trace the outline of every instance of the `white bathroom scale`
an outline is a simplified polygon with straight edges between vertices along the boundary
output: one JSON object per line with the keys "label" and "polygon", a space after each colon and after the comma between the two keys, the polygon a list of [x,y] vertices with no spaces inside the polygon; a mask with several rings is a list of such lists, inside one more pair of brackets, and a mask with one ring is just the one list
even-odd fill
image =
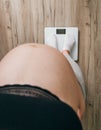
{"label": "white bathroom scale", "polygon": [[74,60],[75,61],[79,60],[78,59],[78,27],[45,27],[45,44],[48,45],[47,41],[50,36],[55,34],[57,38],[57,40],[58,48],[56,48],[60,51],[62,51],[64,40],[65,35],[67,34],[68,36],[68,33],[74,35],[75,39],[75,44],[70,55],[71,55],[71,56]]}

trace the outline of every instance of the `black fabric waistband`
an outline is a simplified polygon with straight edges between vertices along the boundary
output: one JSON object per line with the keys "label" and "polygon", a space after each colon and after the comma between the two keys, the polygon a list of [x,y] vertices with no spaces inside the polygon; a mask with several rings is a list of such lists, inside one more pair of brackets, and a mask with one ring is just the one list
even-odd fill
{"label": "black fabric waistband", "polygon": [[5,94],[11,94],[23,96],[36,97],[45,97],[51,100],[59,100],[59,98],[55,95],[49,91],[38,86],[34,86],[26,84],[22,85],[18,84],[14,84],[12,85],[8,85],[0,86],[0,93]]}
{"label": "black fabric waistband", "polygon": [[39,87],[28,85],[5,85],[0,88],[0,128],[2,128],[7,129],[5,128],[20,130],[64,130],[74,130],[74,129],[78,130],[82,130],[81,122],[80,121],[76,114],[71,107],[67,104],[66,104],[59,100],[59,98],[50,92]]}

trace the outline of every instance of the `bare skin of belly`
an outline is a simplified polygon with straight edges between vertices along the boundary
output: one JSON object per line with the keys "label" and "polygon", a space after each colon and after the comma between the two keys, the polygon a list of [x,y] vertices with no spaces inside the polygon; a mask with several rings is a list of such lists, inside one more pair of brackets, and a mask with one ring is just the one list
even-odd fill
{"label": "bare skin of belly", "polygon": [[76,112],[80,119],[81,119],[82,116],[84,112],[85,106],[84,99],[81,89],[79,85],[72,69],[69,63],[62,53],[51,47],[40,44],[37,44],[31,43],[29,44],[24,44],[17,47],[11,51],[1,60],[0,65],[0,86],[7,84],[27,84],[39,86],[51,92],[60,98],[60,100],[61,100],[71,106],[75,112]]}

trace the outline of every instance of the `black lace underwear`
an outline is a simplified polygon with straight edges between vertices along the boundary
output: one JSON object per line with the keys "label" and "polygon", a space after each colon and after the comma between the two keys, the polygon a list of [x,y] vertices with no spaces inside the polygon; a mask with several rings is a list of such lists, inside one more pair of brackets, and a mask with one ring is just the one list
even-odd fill
{"label": "black lace underwear", "polygon": [[56,96],[50,92],[41,88],[36,86],[26,85],[19,85],[15,84],[17,85],[9,85],[1,86],[0,89],[0,129],[9,130],[82,130],[82,128],[81,123],[77,115],[69,105],[63,102]]}

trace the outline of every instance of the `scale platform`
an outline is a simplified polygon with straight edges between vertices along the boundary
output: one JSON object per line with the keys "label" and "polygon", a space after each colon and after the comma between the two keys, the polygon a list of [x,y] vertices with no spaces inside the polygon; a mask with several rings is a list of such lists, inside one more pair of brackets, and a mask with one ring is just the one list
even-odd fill
{"label": "scale platform", "polygon": [[47,41],[50,36],[55,34],[57,38],[57,40],[58,48],[55,49],[59,49],[57,50],[62,51],[64,40],[65,35],[68,35],[68,33],[74,35],[75,39],[75,44],[72,50],[71,54],[70,54],[74,61],[77,61],[78,59],[78,27],[45,27],[45,44],[48,45]]}

